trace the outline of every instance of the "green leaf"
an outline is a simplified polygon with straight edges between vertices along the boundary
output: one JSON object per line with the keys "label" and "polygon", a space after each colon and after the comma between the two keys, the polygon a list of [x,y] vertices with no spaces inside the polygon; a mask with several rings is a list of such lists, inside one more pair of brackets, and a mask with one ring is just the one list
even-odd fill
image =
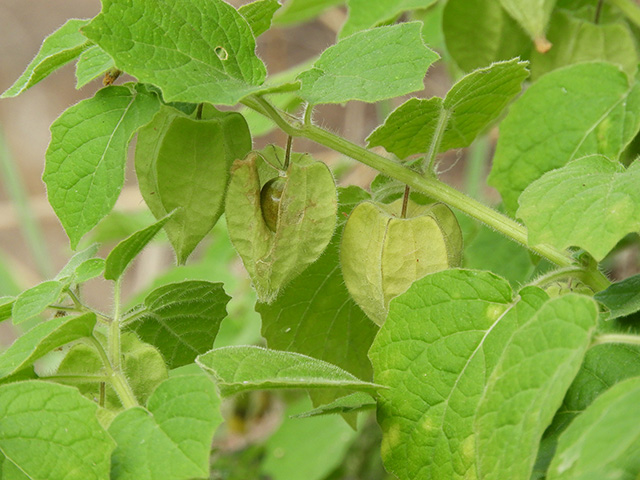
{"label": "green leaf", "polygon": [[444,129],[440,151],[469,146],[477,136],[482,131],[495,121],[505,108],[521,91],[523,82],[528,77],[527,63],[514,59],[506,62],[495,63],[489,67],[477,70],[465,76],[454,85],[443,100],[437,97],[428,100],[415,98],[410,99],[391,113],[383,125],[377,128],[368,138],[369,146],[382,146],[388,151],[403,159],[413,154],[428,152],[438,130]]}
{"label": "green leaf", "polygon": [[[335,228],[337,203],[335,182],[326,164],[314,160],[306,154],[293,153],[286,175],[267,165],[261,153],[251,153],[245,159],[234,162],[231,180],[226,200],[225,216],[230,239],[241,258],[260,300],[267,303],[274,301],[281,289],[317,259],[330,241]],[[283,188],[279,202],[263,201],[261,191],[265,183],[277,178]],[[266,224],[264,212],[269,208],[262,204],[269,204],[273,208],[268,213],[274,222],[274,231]],[[272,156],[276,150],[267,147],[264,151],[264,156]]]}
{"label": "green leaf", "polygon": [[237,10],[245,19],[251,28],[254,36],[256,38],[265,32],[270,28],[273,16],[280,7],[278,0],[256,0],[251,3],[242,6]]}
{"label": "green leaf", "polygon": [[80,265],[79,265],[75,272],[74,283],[79,284],[102,275],[105,269],[105,260],[101,258],[94,258],[87,260]]}
{"label": "green leaf", "polygon": [[601,23],[597,24],[578,18],[568,11],[564,10],[556,10],[552,17],[548,34],[549,41],[553,44],[553,48],[547,53],[534,52],[531,57],[532,69],[532,78],[536,79],[548,72],[572,64],[590,61],[606,61],[620,66],[632,78],[637,70],[638,57],[632,32],[626,23],[620,22],[605,24]]}
{"label": "green leaf", "polygon": [[530,47],[530,40],[515,21],[504,10],[497,0],[448,0],[444,8],[443,17],[443,29],[447,49],[459,67],[464,71],[468,72],[488,65],[496,61],[507,60],[517,56],[524,57]]}
{"label": "green leaf", "polygon": [[406,23],[359,32],[338,42],[324,51],[311,69],[302,73],[298,78],[303,83],[299,95],[311,104],[334,103],[341,103],[353,100],[373,102],[394,97],[424,89],[423,80],[428,67],[440,57],[424,45],[421,36],[421,24],[417,22]]}
{"label": "green leaf", "polygon": [[117,443],[117,447],[113,453],[111,478],[121,480],[187,480],[193,478],[208,478],[210,449],[214,432],[223,420],[219,411],[220,400],[214,384],[204,375],[185,375],[170,378],[158,386],[148,402],[146,409],[139,407],[126,410],[118,415],[111,424],[108,430]]}
{"label": "green leaf", "polygon": [[6,296],[8,297],[0,297],[0,322],[11,318],[13,306],[15,302],[15,297]]}
{"label": "green leaf", "polygon": [[515,299],[508,282],[487,272],[464,270],[449,270],[426,276],[392,302],[389,314],[370,351],[375,381],[392,388],[380,392],[378,418],[383,431],[382,456],[388,469],[401,479],[426,478],[491,478],[528,479],[535,457],[537,444],[577,371],[590,342],[597,315],[596,304],[587,297],[572,294],[550,300],[542,290],[532,287],[523,289]]}
{"label": "green leaf", "polygon": [[635,275],[624,280],[613,284],[603,291],[599,292],[595,295],[595,299],[604,305],[609,309],[610,313],[609,319],[613,319],[625,316],[630,315],[640,310],[640,275]]}
{"label": "green leaf", "polygon": [[149,125],[140,131],[136,151],[136,169],[143,197],[154,215],[159,218],[176,209],[180,209],[165,228],[176,253],[179,264],[184,264],[187,258],[216,223],[223,211],[231,165],[235,159],[244,157],[251,150],[251,136],[244,118],[239,113],[214,111],[207,114],[204,120],[196,120],[179,115],[175,109],[164,108]]}
{"label": "green leaf", "polygon": [[74,59],[91,44],[79,31],[81,27],[87,24],[88,20],[71,19],[44,40],[39,52],[16,82],[3,93],[0,98],[8,98],[15,97],[39,82],[56,70]]}
{"label": "green leaf", "polygon": [[144,87],[117,86],[99,90],[93,98],[85,100],[66,110],[51,126],[52,139],[46,154],[46,162],[43,179],[47,186],[48,198],[70,239],[72,248],[76,247],[81,237],[90,230],[105,216],[110,212],[122,188],[128,144],[135,131],[152,119],[159,106],[159,101],[156,95],[148,92]]}
{"label": "green leaf", "polygon": [[556,0],[499,0],[502,6],[522,27],[536,44],[537,51],[546,52],[551,46],[545,38],[545,34],[548,22],[556,2]]}
{"label": "green leaf", "polygon": [[106,479],[109,475],[111,453],[115,446],[113,441],[100,425],[96,417],[97,405],[81,396],[76,389],[52,383],[36,381],[27,381],[0,386],[0,450],[5,457],[4,473],[7,471],[7,462],[11,463],[26,476],[8,478],[20,478],[58,480],[81,479]]}
{"label": "green leaf", "polygon": [[[338,418],[332,417],[300,418],[285,418],[281,426],[265,443],[265,453],[262,467],[262,471],[270,478],[276,479],[324,480],[342,461],[357,434]],[[298,413],[308,408],[308,402],[305,398],[289,407],[285,412],[285,416],[294,416]]]}
{"label": "green leaf", "polygon": [[76,88],[80,89],[88,83],[103,74],[110,69],[115,67],[114,61],[106,52],[96,45],[92,45],[80,54],[80,56],[76,65],[76,80],[77,78]]}
{"label": "green leaf", "polygon": [[317,408],[293,415],[294,418],[305,418],[324,415],[339,414],[355,413],[368,410],[375,408],[377,404],[374,398],[369,394],[362,392],[357,392],[349,395],[340,397],[330,403]]}
{"label": "green leaf", "polygon": [[557,445],[558,437],[571,423],[578,416],[601,394],[617,383],[627,378],[640,376],[640,347],[622,344],[601,344],[593,347],[588,350],[579,372],[567,392],[562,405],[556,413],[552,424],[547,430],[541,443],[538,461],[536,466],[539,471],[546,472]]}
{"label": "green leaf", "polygon": [[118,244],[109,254],[106,258],[104,279],[118,281],[128,266],[156,235],[173,215],[173,213],[166,216],[157,222],[133,234]]}
{"label": "green leaf", "polygon": [[267,75],[264,65],[255,53],[255,41],[250,27],[242,16],[230,5],[222,0],[195,0],[187,2],[155,2],[152,9],[146,0],[104,0],[101,14],[83,29],[84,33],[114,59],[117,67],[136,77],[139,81],[157,85],[162,91],[165,102],[180,101],[194,103],[207,102],[215,104],[234,105],[242,98],[258,90]]}
{"label": "green leaf", "polygon": [[529,230],[528,241],[530,245],[549,244],[561,249],[571,246],[576,246],[585,249],[598,261],[602,260],[618,241],[628,233],[640,230],[640,192],[637,187],[640,182],[640,162],[635,162],[627,169],[618,163],[598,155],[594,155],[576,160],[563,167],[545,174],[529,186],[519,198],[520,207],[517,212],[518,217],[522,218]]}
{"label": "green leaf", "polygon": [[23,292],[18,296],[13,304],[12,313],[13,323],[18,324],[33,318],[41,313],[51,304],[55,303],[60,297],[65,286],[65,283],[61,281],[51,280],[42,283]]}
{"label": "green leaf", "polygon": [[75,274],[76,270],[81,264],[95,256],[98,250],[98,244],[93,244],[85,249],[78,252],[74,254],[56,276],[55,279],[60,281],[67,277],[73,276]]}
{"label": "green leaf", "polygon": [[222,395],[226,396],[240,392],[263,389],[300,388],[306,389],[319,388],[343,389],[370,392],[375,392],[380,386],[362,380],[332,364],[297,353],[271,350],[255,346],[242,346],[238,347],[225,347],[214,349],[196,359],[197,364],[214,377]]}
{"label": "green leaf", "polygon": [[356,32],[380,25],[386,21],[390,20],[404,12],[416,9],[427,8],[435,3],[438,0],[378,0],[374,2],[367,0],[348,0],[348,17],[339,34],[340,37],[346,37]]}
{"label": "green leaf", "polygon": [[49,352],[61,346],[79,339],[91,336],[96,322],[95,314],[87,313],[82,315],[57,317],[36,326],[21,336],[6,350],[0,354],[0,377],[5,377],[31,364]]}
{"label": "green leaf", "polygon": [[286,25],[304,22],[309,20],[317,16],[330,7],[343,4],[345,0],[287,0],[282,9],[275,15],[274,22],[278,25]]}
{"label": "green leaf", "polygon": [[351,298],[345,286],[339,264],[339,246],[345,217],[342,213],[349,213],[355,204],[369,197],[365,191],[357,187],[339,190],[339,210],[337,217],[340,225],[322,256],[287,286],[285,292],[271,304],[259,303],[255,306],[262,318],[262,333],[271,349],[301,353],[336,365],[363,379],[371,379],[372,372],[367,353],[377,329]]}
{"label": "green leaf", "polygon": [[600,396],[579,416],[571,424],[560,438],[557,451],[549,470],[547,478],[551,480],[614,478],[625,480],[635,480],[640,469],[640,424],[629,419],[637,418],[640,413],[640,378],[635,377],[619,383]]}
{"label": "green leaf", "polygon": [[222,284],[203,281],[186,281],[179,283],[170,284],[156,289],[144,299],[144,312],[129,326],[141,339],[158,347],[162,353],[170,369],[194,362],[197,355],[205,353],[212,348],[222,320],[227,316],[226,306],[230,298],[224,291]]}
{"label": "green leaf", "polygon": [[604,63],[586,63],[571,66],[551,72],[538,80],[513,104],[501,127],[489,183],[500,191],[508,213],[514,213],[517,207],[517,199],[527,186],[546,172],[563,166],[573,159],[596,153],[603,154],[614,161],[635,136],[640,127],[640,116],[634,114],[640,107],[640,85],[636,82],[630,85],[628,78],[617,66]]}
{"label": "green leaf", "polygon": [[[139,403],[144,405],[157,386],[168,378],[168,372],[163,357],[155,347],[141,341],[132,332],[124,332],[121,337],[122,368],[130,387]],[[61,362],[56,373],[62,375],[108,376],[109,372],[105,368],[103,359],[94,347],[83,343],[78,343],[71,347]],[[70,380],[69,384],[77,388],[82,394],[95,401],[100,398],[100,388],[98,382],[81,382],[77,380]],[[112,412],[122,410],[123,406],[115,390],[107,383],[105,387],[105,402],[104,406]],[[57,378],[58,382],[65,383],[64,378]]]}

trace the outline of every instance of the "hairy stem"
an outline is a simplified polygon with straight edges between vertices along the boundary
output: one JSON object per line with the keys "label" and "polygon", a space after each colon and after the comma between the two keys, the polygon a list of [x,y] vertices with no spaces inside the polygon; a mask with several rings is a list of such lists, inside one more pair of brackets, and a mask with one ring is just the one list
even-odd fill
{"label": "hairy stem", "polygon": [[[287,134],[295,137],[300,136],[332,149],[371,167],[383,174],[404,183],[412,188],[461,211],[467,215],[484,223],[490,227],[561,267],[573,266],[575,262],[572,256],[567,252],[548,245],[528,246],[527,241],[528,233],[525,227],[512,219],[473,199],[431,176],[424,176],[397,163],[316,126],[303,124],[299,120],[287,115],[287,119],[265,99],[260,97],[248,97],[243,100],[243,104],[270,118]],[[601,272],[595,270],[585,277],[585,282],[597,292],[611,284]]]}
{"label": "hairy stem", "polygon": [[446,108],[441,108],[435,131],[427,154],[425,160],[428,171],[434,172],[435,166],[435,162],[437,155],[439,152],[443,137],[450,118],[450,113]]}
{"label": "hairy stem", "polygon": [[88,340],[96,350],[100,356],[107,372],[107,379],[116,392],[122,403],[125,408],[130,408],[138,406],[137,400],[122,371],[116,371],[113,367],[108,355],[105,351],[101,343],[94,337],[89,337]]}
{"label": "hairy stem", "polygon": [[622,334],[602,334],[594,337],[591,346],[611,343],[618,344],[623,344],[636,345],[640,346],[640,335]]}

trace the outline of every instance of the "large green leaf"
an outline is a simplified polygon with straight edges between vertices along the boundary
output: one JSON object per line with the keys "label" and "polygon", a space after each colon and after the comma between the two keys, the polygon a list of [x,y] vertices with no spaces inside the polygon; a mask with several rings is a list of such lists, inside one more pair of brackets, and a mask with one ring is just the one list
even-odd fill
{"label": "large green leaf", "polygon": [[299,95],[311,104],[334,103],[341,103],[353,100],[373,102],[402,95],[424,89],[423,80],[428,67],[440,57],[423,44],[421,33],[421,25],[418,21],[397,25],[377,28],[359,32],[338,42],[324,51],[311,69],[302,73],[298,78],[303,83]]}
{"label": "large green leaf", "polygon": [[77,79],[76,88],[80,89],[88,83],[115,66],[113,59],[103,50],[98,45],[92,45],[80,54],[76,67],[76,77]]}
{"label": "large green leaf", "polygon": [[129,142],[136,130],[150,121],[159,107],[159,99],[143,86],[117,86],[99,90],[93,98],[85,100],[66,110],[51,126],[52,139],[46,154],[46,162],[43,179],[47,186],[48,198],[70,239],[72,248],[76,247],[81,237],[90,230],[111,211],[123,185],[127,150]]}
{"label": "large green leaf", "polygon": [[216,223],[223,210],[232,161],[245,156],[251,148],[251,136],[244,118],[236,112],[207,112],[204,120],[196,120],[182,116],[174,109],[166,107],[139,134],[136,152],[136,169],[143,197],[154,215],[159,218],[175,209],[179,209],[165,228],[176,253],[179,264],[183,264],[194,249]]}
{"label": "large green leaf", "polygon": [[524,57],[530,48],[530,40],[515,21],[504,10],[497,0],[448,0],[444,8],[443,17],[443,31],[448,52],[463,71],[468,72],[478,68],[485,67],[495,61],[507,60],[517,56]]}
{"label": "large green leaf", "polygon": [[610,311],[610,319],[626,316],[636,312],[640,310],[640,275],[635,275],[620,282],[615,283],[603,291],[599,292],[595,295],[596,299],[607,307]]}
{"label": "large green leaf", "polygon": [[504,109],[520,92],[524,81],[528,77],[527,63],[514,59],[506,62],[495,63],[489,67],[477,70],[465,76],[454,85],[443,100],[437,97],[428,100],[415,98],[410,99],[391,113],[383,125],[377,128],[368,138],[369,146],[383,146],[388,151],[402,158],[418,153],[428,152],[436,135],[444,131],[439,151],[469,146],[480,132],[492,123],[501,114]]}
{"label": "large green leaf", "polygon": [[31,364],[49,352],[61,346],[79,339],[91,336],[96,322],[96,316],[92,313],[87,313],[79,316],[66,316],[54,318],[36,326],[21,336],[6,350],[0,354],[0,377],[5,377]]}
{"label": "large green leaf", "polygon": [[375,392],[380,386],[362,380],[332,364],[297,353],[265,349],[257,346],[241,346],[237,347],[225,347],[214,349],[196,359],[196,363],[214,377],[222,395],[227,396],[235,393],[260,389],[303,388],[301,389],[322,388]]}
{"label": "large green leaf", "polygon": [[640,192],[637,187],[640,182],[640,162],[635,162],[627,169],[618,163],[598,155],[577,159],[562,168],[548,172],[529,186],[519,198],[520,207],[517,212],[518,217],[522,218],[528,228],[528,240],[530,245],[545,243],[562,249],[571,246],[577,246],[586,250],[598,261],[604,258],[620,239],[628,233],[640,230]]}
{"label": "large green leaf", "polygon": [[339,36],[344,37],[348,36],[356,32],[373,27],[392,19],[402,13],[408,11],[416,9],[427,8],[436,2],[436,0],[376,0],[374,3],[369,0],[348,0],[347,4],[349,13],[348,17],[340,32]]}
{"label": "large green leaf", "polygon": [[308,400],[302,398],[284,411],[286,416],[280,428],[265,442],[265,454],[262,466],[262,471],[274,480],[322,480],[340,464],[357,434],[337,417],[297,418],[289,418],[308,408]]}
{"label": "large green leaf", "polygon": [[113,453],[111,479],[116,480],[187,480],[193,478],[209,478],[209,459],[212,439],[216,429],[224,421],[219,411],[220,400],[214,384],[206,376],[197,374],[173,377],[160,384],[149,400],[146,409],[139,407],[126,410],[118,415],[109,426],[109,434],[117,441],[117,447]]}
{"label": "large green leaf", "polygon": [[563,166],[571,160],[591,154],[600,153],[615,161],[640,129],[640,115],[633,114],[640,109],[640,85],[637,81],[630,84],[627,76],[615,65],[594,62],[574,65],[547,74],[530,87],[511,107],[508,115],[502,123],[489,183],[500,191],[508,213],[514,213],[517,207],[517,200],[523,190],[532,182],[548,171]]}
{"label": "large green leaf", "polygon": [[545,34],[551,13],[557,0],[499,0],[504,9],[518,22],[536,44],[536,48],[542,52],[548,51],[551,46],[546,39]]}
{"label": "large green leaf", "polygon": [[549,41],[553,44],[553,48],[546,53],[533,52],[531,59],[531,68],[533,80],[552,70],[572,64],[589,61],[606,61],[620,66],[631,78],[637,70],[638,57],[632,32],[628,26],[622,22],[603,24],[595,24],[589,21],[578,18],[568,11],[564,10],[556,10],[552,17],[548,34]]}
{"label": "large green leaf", "polygon": [[12,307],[12,316],[14,324],[18,324],[33,318],[41,313],[51,304],[55,303],[61,295],[62,291],[65,286],[64,282],[56,280],[51,280],[39,284],[21,293],[16,299]]}
{"label": "large green leaf", "polygon": [[157,222],[131,235],[116,245],[106,258],[104,279],[118,281],[123,274],[128,266],[135,258],[153,239],[171,217],[173,215],[168,215]]}
{"label": "large green leaf", "polygon": [[266,69],[255,53],[255,41],[250,27],[244,18],[230,5],[222,0],[195,0],[187,2],[136,0],[104,0],[101,14],[83,29],[84,33],[114,59],[117,67],[136,77],[139,81],[154,84],[161,88],[165,101],[208,102],[216,104],[235,105],[243,97],[257,90],[266,77]]}
{"label": "large green leaf", "polygon": [[556,454],[552,462],[547,476],[548,480],[565,480],[614,478],[622,480],[636,480],[640,471],[640,424],[632,419],[637,419],[640,414],[640,378],[636,377],[620,382],[596,399],[582,414],[578,416],[561,436]]}
{"label": "large green leaf", "polygon": [[56,70],[77,57],[91,44],[79,31],[81,27],[87,24],[88,20],[71,19],[45,39],[37,55],[28,66],[23,74],[0,97],[5,98],[15,97],[39,82]]}
{"label": "large green leaf", "polygon": [[0,386],[0,453],[5,456],[5,465],[0,467],[0,474],[13,470],[6,463],[13,464],[24,476],[8,476],[6,480],[23,479],[68,480],[72,479],[103,480],[109,478],[111,452],[116,445],[99,424],[96,415],[98,406],[81,395],[76,389],[52,383],[36,381],[27,381]]}
{"label": "large green leaf", "polygon": [[598,309],[590,298],[572,294],[550,300],[542,290],[532,287],[523,289],[515,299],[507,281],[487,272],[460,270],[450,270],[426,276],[392,302],[388,317],[370,351],[375,381],[392,388],[380,392],[378,415],[383,431],[382,455],[388,469],[402,480],[420,478],[486,478],[527,480],[534,462],[538,442],[579,368],[595,325]]}
{"label": "large green leaf", "polygon": [[198,355],[206,352],[212,348],[222,320],[227,316],[226,306],[230,298],[224,291],[222,284],[196,280],[170,284],[156,289],[144,299],[144,312],[129,326],[141,339],[154,345],[161,351],[169,367],[173,368],[192,363]]}
{"label": "large green leaf", "polygon": [[285,292],[271,304],[257,303],[256,309],[262,317],[262,333],[271,349],[293,351],[332,363],[363,379],[370,379],[372,374],[371,366],[366,355],[377,329],[350,297],[343,280],[339,264],[339,246],[345,217],[357,203],[368,198],[368,194],[357,186],[339,190],[339,207],[338,218],[339,226],[331,242],[321,257],[298,277],[288,285]]}

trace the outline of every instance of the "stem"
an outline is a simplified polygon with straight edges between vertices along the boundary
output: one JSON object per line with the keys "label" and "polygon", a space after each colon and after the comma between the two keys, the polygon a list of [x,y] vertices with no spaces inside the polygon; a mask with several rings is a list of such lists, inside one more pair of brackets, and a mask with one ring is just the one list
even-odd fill
{"label": "stem", "polygon": [[615,6],[622,11],[629,20],[637,26],[640,27],[640,7],[632,0],[609,0],[610,3]]}
{"label": "stem", "polygon": [[120,319],[120,281],[119,279],[115,281],[114,292],[114,313],[113,318],[109,326],[108,335],[108,355],[110,364],[114,371],[120,371],[121,367]]}
{"label": "stem", "polygon": [[136,398],[123,373],[114,369],[101,343],[94,337],[88,337],[88,341],[92,344],[100,356],[107,371],[107,378],[116,392],[122,403],[125,408],[130,408],[138,406]]}
{"label": "stem", "polygon": [[[107,316],[88,306],[84,305],[75,292],[74,293],[72,289],[68,288],[65,291],[69,296],[74,303],[75,307],[74,308],[66,307],[67,310],[73,310],[83,312],[91,312],[95,314],[98,319],[105,323],[111,323],[111,319]],[[59,308],[52,306],[51,308]],[[64,310],[66,308],[60,308]]]}
{"label": "stem", "polygon": [[588,283],[585,280],[589,271],[583,267],[577,266],[572,266],[564,268],[558,269],[541,276],[529,284],[535,286],[542,287],[553,282],[560,281],[569,278],[576,278],[584,283]]}
{"label": "stem", "polygon": [[405,187],[402,206],[401,214],[401,218],[406,218],[408,203],[410,191],[410,187],[407,185]]}
{"label": "stem", "polygon": [[635,345],[640,346],[640,336],[636,335],[624,334],[602,334],[594,337],[591,346],[611,343],[618,344],[622,343],[623,344]]}
{"label": "stem", "polygon": [[202,118],[203,106],[204,108],[204,103],[199,103],[197,107],[196,114],[196,118],[197,120],[201,120]]}
{"label": "stem", "polygon": [[[473,199],[431,176],[424,176],[380,155],[376,154],[345,139],[313,125],[304,125],[295,119],[292,125],[268,102],[264,98],[248,97],[242,101],[245,105],[269,117],[283,130],[291,136],[301,136],[339,152],[375,169],[381,173],[402,182],[416,190],[460,210],[467,215],[482,222],[539,255],[562,267],[572,266],[575,262],[569,253],[548,245],[528,246],[527,241],[528,233],[525,227],[512,219]],[[588,274],[586,283],[597,291],[602,290],[602,286],[611,284],[602,273],[596,270]]]}
{"label": "stem", "polygon": [[291,154],[292,144],[293,138],[290,134],[287,139],[285,154],[284,165],[284,170],[287,171],[289,167]]}
{"label": "stem", "polygon": [[600,17],[601,12],[604,1],[605,0],[599,0],[597,6],[596,5],[596,10],[594,18],[594,23],[597,24],[599,23]]}
{"label": "stem", "polygon": [[429,150],[424,160],[428,162],[428,171],[433,172],[435,167],[435,161],[441,145],[442,141],[450,116],[450,111],[442,107],[441,109],[434,135],[430,145]]}
{"label": "stem", "polygon": [[313,105],[312,105],[308,103],[305,106],[304,112],[304,116],[303,118],[304,124],[309,125],[312,123],[312,119]]}

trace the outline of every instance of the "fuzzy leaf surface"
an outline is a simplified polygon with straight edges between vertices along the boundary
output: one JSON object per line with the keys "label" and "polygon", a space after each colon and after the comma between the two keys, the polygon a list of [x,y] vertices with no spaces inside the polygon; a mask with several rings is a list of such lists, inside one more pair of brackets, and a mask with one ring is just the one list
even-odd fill
{"label": "fuzzy leaf surface", "polygon": [[214,111],[204,115],[204,120],[197,120],[180,115],[173,108],[164,108],[147,127],[140,131],[136,152],[136,169],[143,197],[154,215],[159,218],[174,210],[179,209],[165,228],[176,254],[179,265],[184,263],[194,249],[216,223],[223,211],[231,165],[235,159],[244,158],[251,148],[251,136],[244,118],[239,113]]}
{"label": "fuzzy leaf surface", "polygon": [[[534,460],[538,442],[579,368],[595,325],[597,311],[595,303],[586,297],[569,295],[552,300],[539,288],[524,288],[515,299],[508,282],[488,272],[450,270],[429,275],[416,283],[405,293],[393,301],[387,319],[370,351],[375,381],[392,389],[380,392],[377,415],[383,430],[382,456],[388,469],[402,480],[417,478],[497,478],[528,479]],[[518,428],[518,436],[510,430]]]}
{"label": "fuzzy leaf surface", "polygon": [[278,0],[257,0],[239,7],[238,11],[245,19],[251,28],[255,39],[270,28],[273,16],[280,7]]}
{"label": "fuzzy leaf surface", "polygon": [[94,97],[83,101],[67,109],[51,126],[52,139],[46,154],[46,161],[43,179],[47,186],[48,199],[69,237],[72,248],[76,247],[81,237],[95,226],[105,216],[110,212],[123,186],[127,150],[129,142],[136,131],[151,120],[159,107],[159,101],[156,95],[148,92],[144,86],[112,86],[98,91]]}
{"label": "fuzzy leaf surface", "polygon": [[170,378],[158,386],[147,403],[147,408],[138,407],[126,410],[115,417],[108,430],[110,435],[116,440],[117,446],[113,454],[111,478],[119,480],[153,480],[161,478],[168,480],[187,480],[193,478],[207,478],[209,474],[209,458],[212,439],[216,429],[223,421],[219,410],[220,400],[214,384],[204,375],[184,375]]}
{"label": "fuzzy leaf surface", "polygon": [[622,22],[596,24],[573,15],[570,11],[559,9],[553,13],[547,37],[554,47],[545,54],[536,51],[532,54],[531,61],[532,79],[536,79],[550,71],[572,64],[590,61],[605,61],[618,65],[632,78],[637,69],[638,57],[633,35],[628,25]]}
{"label": "fuzzy leaf surface", "polygon": [[0,98],[8,98],[15,97],[39,82],[56,70],[74,59],[91,44],[80,32],[80,28],[88,23],[88,20],[71,19],[50,35],[44,41],[39,52],[16,82],[3,93]]}
{"label": "fuzzy leaf surface", "polygon": [[76,66],[76,87],[78,90],[110,69],[115,67],[115,63],[109,55],[97,45],[92,45],[81,53],[78,59]]}
{"label": "fuzzy leaf surface", "polygon": [[356,32],[374,27],[388,20],[390,20],[404,12],[416,9],[428,8],[436,2],[436,0],[378,0],[374,2],[367,0],[348,0],[348,17],[339,34],[341,38],[348,36]]}
{"label": "fuzzy leaf surface", "polygon": [[146,82],[159,86],[166,102],[178,101],[194,103],[207,102],[215,104],[234,105],[242,98],[259,89],[266,76],[266,70],[261,60],[255,55],[255,41],[249,24],[232,6],[222,0],[198,0],[186,2],[135,0],[104,0],[101,13],[82,31],[114,59],[117,67],[138,78],[139,82]]}
{"label": "fuzzy leaf surface", "polygon": [[157,222],[133,234],[118,244],[109,254],[106,260],[104,277],[108,280],[118,280],[123,274],[128,266],[135,258],[153,239],[171,217],[173,215],[168,215]]}
{"label": "fuzzy leaf surface", "polygon": [[613,284],[603,291],[599,292],[595,295],[595,299],[605,305],[610,311],[610,319],[626,316],[636,312],[640,310],[640,275],[635,275],[622,281]]}
{"label": "fuzzy leaf surface", "polygon": [[548,480],[563,480],[609,478],[616,478],[622,480],[635,480],[640,470],[640,427],[637,422],[630,422],[629,418],[637,418],[640,413],[640,378],[635,377],[618,383],[595,400],[582,414],[577,417],[560,437],[556,454],[552,462],[547,476]]}
{"label": "fuzzy leaf surface", "polygon": [[5,377],[31,364],[49,352],[61,346],[79,339],[91,336],[96,322],[96,316],[92,313],[87,313],[79,316],[69,316],[57,317],[37,325],[21,336],[6,350],[0,354],[0,377]]}
{"label": "fuzzy leaf surface", "polygon": [[443,32],[447,49],[460,68],[466,72],[485,67],[493,62],[510,59],[521,55],[528,50],[531,41],[513,18],[503,9],[499,1],[493,0],[448,0],[444,8],[443,17]]}
{"label": "fuzzy leaf surface", "polygon": [[[109,477],[110,456],[115,444],[98,422],[96,415],[98,406],[81,395],[76,389],[48,382],[27,381],[0,386],[0,450],[5,458],[4,463],[12,463],[24,476],[9,476],[7,480],[27,478],[33,479],[67,480],[74,478],[92,480],[102,480]],[[0,468],[0,473],[16,472],[5,465]]]}
{"label": "fuzzy leaf surface", "polygon": [[55,303],[60,296],[65,286],[64,281],[50,280],[39,284],[23,292],[18,296],[13,304],[12,311],[13,324],[18,324],[33,318],[41,313],[51,304]]}
{"label": "fuzzy leaf surface", "polygon": [[332,364],[297,353],[271,350],[255,346],[240,346],[238,347],[225,347],[214,349],[196,359],[196,363],[211,375],[216,381],[222,395],[226,396],[240,392],[262,389],[297,388],[329,388],[371,392],[375,392],[379,386],[362,380]]}
{"label": "fuzzy leaf surface", "polygon": [[[512,106],[501,127],[489,183],[499,190],[508,213],[514,213],[517,208],[517,199],[527,186],[547,172],[563,166],[572,160],[593,154],[601,154],[615,161],[640,129],[640,85],[637,81],[630,83],[628,77],[617,66],[605,63],[594,62],[574,65],[549,73],[532,85]],[[593,85],[599,85],[599,89],[593,89]]]}
{"label": "fuzzy leaf surface", "polygon": [[303,83],[299,95],[311,104],[341,103],[353,100],[372,102],[395,97],[423,89],[423,80],[428,67],[440,57],[423,44],[421,33],[421,25],[418,21],[378,28],[359,32],[338,42],[324,51],[311,69],[301,74],[298,79]]}
{"label": "fuzzy leaf surface", "polygon": [[222,320],[227,316],[226,306],[230,298],[224,291],[221,283],[194,280],[170,284],[157,288],[146,297],[144,303],[144,312],[130,327],[141,339],[158,347],[170,368],[176,368],[193,362],[197,355],[205,353],[212,348]]}
{"label": "fuzzy leaf surface", "polygon": [[576,160],[561,168],[548,172],[529,186],[519,198],[520,207],[517,212],[518,217],[522,218],[528,228],[529,234],[528,240],[531,245],[546,243],[561,249],[571,246],[577,246],[586,250],[598,261],[602,260],[618,241],[628,233],[640,230],[640,193],[637,187],[640,182],[640,162],[634,162],[627,170],[617,162],[613,162],[602,156],[595,155]]}
{"label": "fuzzy leaf surface", "polygon": [[369,146],[382,146],[388,151],[403,159],[414,153],[427,153],[437,131],[440,127],[444,132],[439,151],[469,146],[479,133],[492,123],[521,91],[523,82],[528,77],[527,63],[514,59],[506,62],[495,63],[489,67],[477,70],[465,76],[454,85],[443,100],[437,97],[428,100],[414,98],[407,101],[391,113],[383,125],[377,128],[368,138]]}

